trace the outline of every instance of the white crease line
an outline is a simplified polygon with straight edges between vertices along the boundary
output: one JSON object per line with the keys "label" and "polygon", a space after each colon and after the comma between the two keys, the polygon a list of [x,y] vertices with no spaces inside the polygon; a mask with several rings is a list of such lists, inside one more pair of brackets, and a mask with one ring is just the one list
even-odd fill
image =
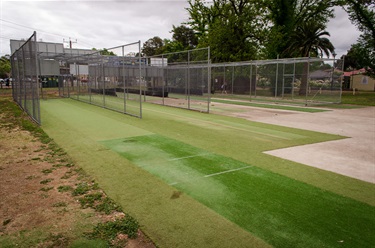
{"label": "white crease line", "polygon": [[244,166],[246,167],[236,168],[238,169],[233,169],[221,172],[211,174],[203,176],[205,177],[209,177],[218,175],[232,172],[237,171],[248,168],[253,167],[251,166]]}
{"label": "white crease line", "polygon": [[171,161],[182,160],[183,159],[195,157],[209,155],[207,153],[205,154],[194,155],[183,157],[178,158],[170,159],[167,161]]}

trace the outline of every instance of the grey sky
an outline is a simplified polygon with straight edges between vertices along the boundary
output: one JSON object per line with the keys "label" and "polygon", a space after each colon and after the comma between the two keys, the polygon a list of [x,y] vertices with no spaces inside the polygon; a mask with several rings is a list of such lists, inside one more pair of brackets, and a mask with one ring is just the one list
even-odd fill
{"label": "grey sky", "polygon": [[[171,38],[172,25],[177,26],[188,20],[188,14],[185,8],[189,6],[186,0],[172,0],[112,1],[8,1],[0,0],[0,55],[10,54],[9,39],[17,39],[28,38],[34,30],[37,31],[37,38],[47,42],[56,42],[60,43],[71,38],[75,42],[72,47],[81,48],[108,48],[141,40],[142,44],[151,37],[158,36],[162,38]],[[330,21],[327,29],[331,34],[330,40],[336,48],[337,58],[346,52],[355,41],[360,34],[349,21],[346,13],[342,9],[336,8],[336,18]]]}

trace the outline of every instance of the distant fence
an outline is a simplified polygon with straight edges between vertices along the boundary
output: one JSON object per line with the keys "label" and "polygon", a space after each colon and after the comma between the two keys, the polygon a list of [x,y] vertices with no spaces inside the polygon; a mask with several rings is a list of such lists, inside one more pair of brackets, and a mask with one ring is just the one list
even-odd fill
{"label": "distant fence", "polygon": [[[11,55],[12,73],[13,98],[37,123],[41,124],[39,96],[42,91],[43,80],[39,78],[42,72],[57,71],[53,78],[58,78],[59,96],[67,97],[142,118],[142,102],[146,102],[195,110],[209,113],[211,102],[217,100],[256,101],[273,103],[310,105],[315,104],[340,103],[342,90],[343,76],[343,61],[339,60],[323,58],[298,58],[214,64],[210,64],[210,48],[197,49],[148,57],[141,57],[141,41],[106,49],[108,55],[104,55],[99,51],[85,50],[67,53],[59,51],[65,49],[45,49],[36,42],[36,31],[18,50]],[[42,70],[47,66],[52,67],[47,70]],[[54,46],[59,45],[50,43]]]}
{"label": "distant fence", "polygon": [[40,108],[39,95],[39,69],[38,65],[39,61],[38,59],[36,37],[36,32],[34,32],[32,36],[17,50],[13,53],[11,57],[12,73],[12,86],[13,90],[12,92],[13,98],[24,111],[27,112],[32,119],[39,124],[41,124]]}
{"label": "distant fence", "polygon": [[274,102],[309,105],[311,104],[340,103],[341,99],[343,75],[342,69],[344,61],[324,58],[293,58],[291,59],[283,59],[232,63],[212,64],[211,71],[213,98],[229,98],[255,101]]}
{"label": "distant fence", "polygon": [[149,93],[144,95],[144,100],[152,103],[205,112],[209,112],[210,98],[211,92],[210,79],[211,75],[210,70],[210,52],[209,48],[197,49],[173,53],[164,54],[150,57],[147,57],[147,65],[145,68],[144,78],[147,84],[147,91]]}
{"label": "distant fence", "polygon": [[[102,55],[99,51],[84,55],[75,57],[69,57],[65,62],[70,68],[70,75],[59,75],[59,92],[60,96],[68,97],[137,117],[142,118],[142,94],[145,90],[145,83],[143,77],[144,71],[143,67],[144,61],[140,56],[140,41],[108,49],[107,51],[115,55]],[[138,57],[133,55],[138,53]],[[131,56],[126,54],[132,54]]]}
{"label": "distant fence", "polygon": [[[143,58],[139,56],[140,43],[139,42],[108,49],[108,52],[113,52],[116,56],[103,56],[98,52],[76,57],[70,57],[64,62],[71,67],[69,75],[59,75],[59,92],[60,96],[68,97],[142,118],[142,101],[204,112],[209,112],[210,84],[209,48],[198,49]],[[139,54],[135,58],[134,54]]]}

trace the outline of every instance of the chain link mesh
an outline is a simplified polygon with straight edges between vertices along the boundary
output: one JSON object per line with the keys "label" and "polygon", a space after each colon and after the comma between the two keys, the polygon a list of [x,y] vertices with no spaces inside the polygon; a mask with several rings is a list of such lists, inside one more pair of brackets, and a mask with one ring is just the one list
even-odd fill
{"label": "chain link mesh", "polygon": [[100,51],[94,52],[90,54],[73,58],[69,58],[65,63],[69,65],[73,74],[69,75],[60,75],[59,82],[59,92],[61,96],[68,97],[81,101],[141,118],[142,116],[142,93],[145,89],[144,72],[145,60],[140,58],[140,42],[133,43],[120,46],[114,48],[106,49],[110,55],[102,55]]}
{"label": "chain link mesh", "polygon": [[236,63],[212,64],[212,77],[213,98],[227,98],[268,102],[280,102],[305,105],[333,103],[341,103],[343,75],[342,68],[337,68],[344,63],[338,60],[323,58],[300,58],[298,59],[286,59],[259,61],[255,61]]}
{"label": "chain link mesh", "polygon": [[41,124],[40,108],[39,95],[40,83],[38,73],[39,70],[38,65],[37,45],[36,40],[36,33],[34,32],[32,36],[17,50],[13,53],[11,57],[12,73],[12,84],[13,90],[12,92],[13,98],[18,104],[36,123]]}

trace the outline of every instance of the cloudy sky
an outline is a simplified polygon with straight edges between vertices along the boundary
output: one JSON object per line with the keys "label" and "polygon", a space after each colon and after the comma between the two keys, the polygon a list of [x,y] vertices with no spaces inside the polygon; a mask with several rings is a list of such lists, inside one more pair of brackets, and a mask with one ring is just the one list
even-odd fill
{"label": "cloudy sky", "polygon": [[[185,9],[188,5],[186,0],[147,0],[99,1],[90,0],[70,1],[12,1],[0,0],[0,56],[10,54],[9,39],[26,39],[31,36],[34,30],[37,31],[37,38],[47,42],[54,42],[61,43],[70,39],[73,41],[72,45],[76,48],[107,48],[130,43],[140,40],[142,44],[150,38],[157,36],[164,38],[171,38],[172,25],[177,26],[188,20],[188,14]],[[330,39],[336,48],[336,52],[339,57],[346,52],[359,36],[359,32],[350,22],[345,12],[338,7],[335,11],[336,17],[329,22],[327,30],[331,35]]]}

